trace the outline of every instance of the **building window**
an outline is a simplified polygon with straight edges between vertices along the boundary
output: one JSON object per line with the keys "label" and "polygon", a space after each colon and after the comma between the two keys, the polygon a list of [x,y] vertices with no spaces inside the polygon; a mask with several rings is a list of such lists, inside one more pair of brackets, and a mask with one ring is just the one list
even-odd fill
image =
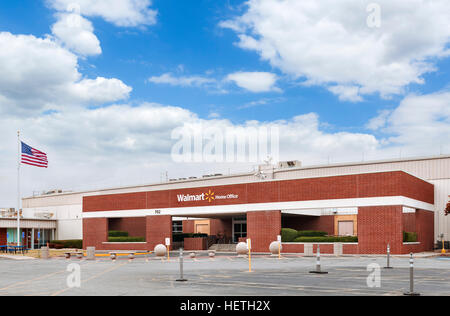
{"label": "building window", "polygon": [[183,228],[182,221],[173,221],[172,224],[172,229],[173,233],[181,233],[183,232]]}
{"label": "building window", "polygon": [[339,221],[338,224],[338,235],[341,236],[354,236],[354,222],[352,221]]}
{"label": "building window", "polygon": [[235,243],[239,242],[239,238],[243,238],[247,237],[247,224],[246,217],[245,215],[243,216],[238,216],[233,218],[232,222],[233,226],[232,225],[233,231],[233,242],[235,242]]}

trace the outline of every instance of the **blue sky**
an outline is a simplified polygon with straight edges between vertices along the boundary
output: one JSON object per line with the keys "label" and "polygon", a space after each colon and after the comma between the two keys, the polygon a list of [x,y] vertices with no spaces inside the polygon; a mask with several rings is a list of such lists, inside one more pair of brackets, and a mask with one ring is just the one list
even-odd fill
{"label": "blue sky", "polygon": [[[238,123],[251,119],[266,121],[281,119],[288,119],[296,115],[312,112],[318,113],[322,119],[338,129],[353,131],[364,131],[364,124],[379,111],[395,107],[401,99],[402,95],[392,96],[388,101],[376,95],[367,97],[362,103],[341,101],[323,87],[301,87],[294,81],[282,78],[277,85],[284,91],[254,94],[238,89],[231,89],[230,93],[222,94],[197,88],[154,85],[146,82],[147,78],[169,72],[181,75],[203,75],[208,72],[213,72],[212,77],[219,77],[235,71],[262,71],[273,72],[283,78],[282,73],[260,58],[257,53],[240,49],[235,45],[237,38],[234,32],[220,27],[219,22],[233,17],[245,11],[245,1],[196,1],[195,6],[191,3],[172,0],[156,1],[152,5],[158,12],[158,20],[156,26],[125,28],[116,26],[99,18],[92,19],[97,37],[101,40],[102,55],[80,60],[80,68],[85,76],[92,77],[101,76],[118,78],[134,88],[130,99],[135,102],[146,101],[182,106],[196,112],[200,117],[207,118],[211,112],[218,112],[221,116]],[[45,5],[44,1],[23,0],[1,2],[0,25],[1,30],[19,34],[32,34],[41,38],[50,32],[50,27],[55,21],[54,10]],[[450,74],[446,71],[450,63],[448,59],[440,60],[436,63],[438,71],[424,75],[425,85],[409,85],[405,88],[412,93],[430,93],[446,88]],[[249,103],[265,99],[270,101],[265,105],[245,107]]]}
{"label": "blue sky", "polygon": [[[450,153],[450,143],[443,134],[450,130],[449,97],[450,61],[448,24],[450,9],[446,0],[413,0],[409,5],[401,1],[378,1],[379,13],[366,10],[371,1],[345,1],[339,5],[332,1],[257,0],[197,1],[155,0],[18,0],[0,2],[0,45],[7,49],[0,56],[0,69],[4,78],[0,82],[0,113],[9,120],[1,135],[9,135],[1,148],[12,154],[1,163],[0,179],[9,179],[14,159],[14,133],[18,128],[24,132],[26,140],[50,153],[54,162],[47,179],[30,184],[28,190],[48,187],[50,183],[65,187],[78,187],[94,171],[100,180],[111,176],[110,184],[141,181],[139,167],[149,170],[145,183],[160,178],[161,170],[172,169],[175,177],[217,169],[224,170],[231,166],[207,165],[183,165],[167,162],[171,149],[170,131],[185,122],[245,128],[253,119],[259,127],[277,123],[281,130],[280,159],[300,159],[310,164],[328,161],[358,161],[362,154],[373,159],[392,158],[400,154],[411,156]],[[70,161],[62,159],[69,151],[76,166],[86,172],[67,171]],[[117,168],[116,162],[105,163],[111,156],[133,166]],[[66,22],[75,17],[82,21],[82,26],[73,28]],[[373,28],[366,20],[372,16],[381,24]],[[30,178],[39,171],[29,171]],[[142,161],[142,156],[155,158]],[[152,119],[141,123],[146,116]]]}

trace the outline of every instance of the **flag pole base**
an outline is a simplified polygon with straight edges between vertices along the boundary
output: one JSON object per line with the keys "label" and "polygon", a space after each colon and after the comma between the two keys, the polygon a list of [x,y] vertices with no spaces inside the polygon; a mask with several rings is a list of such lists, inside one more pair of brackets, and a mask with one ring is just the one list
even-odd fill
{"label": "flag pole base", "polygon": [[420,293],[414,292],[405,292],[404,295],[407,296],[420,296]]}

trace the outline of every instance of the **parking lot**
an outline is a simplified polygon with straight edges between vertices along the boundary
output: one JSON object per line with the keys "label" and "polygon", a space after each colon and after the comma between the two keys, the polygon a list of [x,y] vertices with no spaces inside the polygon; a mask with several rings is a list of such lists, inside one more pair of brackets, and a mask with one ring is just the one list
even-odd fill
{"label": "parking lot", "polygon": [[[188,282],[176,282],[179,275],[179,266],[178,257],[172,257],[170,261],[150,258],[139,257],[131,261],[123,257],[114,262],[105,257],[92,261],[73,259],[56,258],[48,260],[16,260],[0,259],[0,268],[2,272],[0,282],[0,295],[109,295],[113,296],[132,295],[199,296],[222,295],[228,296],[303,295],[400,295],[409,290],[409,260],[408,256],[391,258],[392,269],[383,269],[386,263],[385,257],[322,257],[322,269],[330,273],[322,275],[312,274],[308,272],[315,269],[316,258],[312,257],[291,256],[280,259],[267,256],[252,256],[252,272],[248,272],[248,261],[244,258],[224,254],[213,257],[184,258],[184,275]],[[450,295],[450,258],[416,258],[415,263],[415,290],[423,295]],[[367,266],[374,263],[379,265],[381,287],[368,287],[367,278],[373,271],[367,271]],[[69,264],[79,265],[80,287],[70,287],[68,281],[73,276],[74,270],[68,271]]]}

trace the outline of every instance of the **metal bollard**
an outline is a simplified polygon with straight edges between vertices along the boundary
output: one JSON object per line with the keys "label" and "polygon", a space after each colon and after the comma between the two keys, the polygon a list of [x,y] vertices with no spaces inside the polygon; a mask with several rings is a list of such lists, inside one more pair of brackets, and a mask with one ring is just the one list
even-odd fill
{"label": "metal bollard", "polygon": [[180,248],[179,253],[180,270],[180,278],[175,281],[181,282],[185,282],[188,280],[184,278],[183,267],[183,248]]}
{"label": "metal bollard", "polygon": [[410,290],[409,292],[405,292],[404,295],[409,296],[420,296],[420,294],[416,292],[414,292],[414,266],[413,253],[410,253]]}
{"label": "metal bollard", "polygon": [[316,269],[315,271],[311,271],[308,273],[321,274],[328,274],[328,272],[324,271],[321,270],[320,253],[320,245],[318,245],[317,250],[316,265]]}
{"label": "metal bollard", "polygon": [[391,269],[394,268],[390,266],[390,245],[388,242],[387,249],[387,266],[383,268],[387,269]]}

